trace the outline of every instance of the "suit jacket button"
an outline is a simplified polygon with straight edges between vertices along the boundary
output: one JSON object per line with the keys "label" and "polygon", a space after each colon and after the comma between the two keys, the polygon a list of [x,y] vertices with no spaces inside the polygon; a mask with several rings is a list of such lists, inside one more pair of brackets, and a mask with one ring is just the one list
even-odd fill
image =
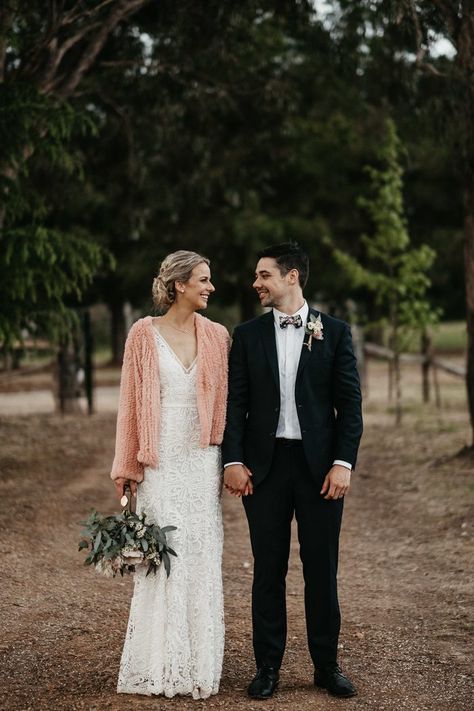
{"label": "suit jacket button", "polygon": [[275,434],[275,432],[271,432],[270,435],[270,436],[274,436]]}
{"label": "suit jacket button", "polygon": [[304,428],[302,431],[302,434],[305,434],[306,432],[306,431]]}

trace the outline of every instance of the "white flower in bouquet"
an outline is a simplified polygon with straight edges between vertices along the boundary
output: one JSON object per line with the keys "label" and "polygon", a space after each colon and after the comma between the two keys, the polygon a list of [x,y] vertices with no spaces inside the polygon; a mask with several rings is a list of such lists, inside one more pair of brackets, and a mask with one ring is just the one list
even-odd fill
{"label": "white flower in bouquet", "polygon": [[156,552],[151,552],[146,555],[145,559],[148,561],[154,562],[154,564],[158,567],[161,563],[161,559],[159,553],[155,551]]}

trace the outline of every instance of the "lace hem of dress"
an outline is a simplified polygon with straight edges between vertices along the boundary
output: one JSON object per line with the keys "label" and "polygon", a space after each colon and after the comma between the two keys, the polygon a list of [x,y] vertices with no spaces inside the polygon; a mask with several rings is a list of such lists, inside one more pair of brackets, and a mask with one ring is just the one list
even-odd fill
{"label": "lace hem of dress", "polygon": [[162,695],[168,698],[171,698],[177,695],[190,696],[195,700],[206,699],[213,695],[217,694],[219,690],[219,680],[211,685],[205,683],[201,684],[193,684],[192,688],[187,684],[177,684],[176,682],[165,686],[162,682],[145,679],[138,677],[135,680],[128,677],[126,683],[119,682],[117,686],[117,693],[132,694],[140,694],[149,696],[156,695]]}

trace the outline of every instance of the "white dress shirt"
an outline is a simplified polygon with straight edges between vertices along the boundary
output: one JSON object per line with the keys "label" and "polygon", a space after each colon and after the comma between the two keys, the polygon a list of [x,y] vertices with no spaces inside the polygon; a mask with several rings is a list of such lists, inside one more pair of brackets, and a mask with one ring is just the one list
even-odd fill
{"label": "white dress shirt", "polygon": [[[276,438],[294,439],[298,440],[302,439],[300,426],[297,413],[295,398],[295,390],[297,370],[305,336],[305,325],[307,321],[309,310],[308,304],[305,300],[303,306],[294,314],[285,314],[273,308],[275,335],[278,361],[280,390],[280,412],[276,434]],[[289,324],[286,328],[280,328],[280,316],[301,315],[303,326],[299,328]],[[332,464],[338,464],[352,470],[352,464],[341,460],[335,460]],[[241,462],[228,462],[224,467],[234,464],[241,464]]]}
{"label": "white dress shirt", "polygon": [[297,414],[295,395],[296,376],[305,334],[305,326],[308,316],[309,308],[306,301],[296,313],[291,315],[301,317],[303,326],[299,328],[289,325],[285,328],[280,328],[280,318],[287,315],[274,308],[273,310],[280,385],[280,414],[276,434],[276,438],[295,439],[302,439],[301,431]]}

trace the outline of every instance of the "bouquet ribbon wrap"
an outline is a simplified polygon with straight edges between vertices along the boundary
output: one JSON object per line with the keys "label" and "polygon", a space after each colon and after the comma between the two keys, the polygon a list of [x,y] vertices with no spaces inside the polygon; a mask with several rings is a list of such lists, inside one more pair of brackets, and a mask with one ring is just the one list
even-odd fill
{"label": "bouquet ribbon wrap", "polygon": [[132,496],[130,485],[128,483],[123,486],[123,495],[120,501],[123,511],[127,511],[131,513],[136,511],[136,497]]}

